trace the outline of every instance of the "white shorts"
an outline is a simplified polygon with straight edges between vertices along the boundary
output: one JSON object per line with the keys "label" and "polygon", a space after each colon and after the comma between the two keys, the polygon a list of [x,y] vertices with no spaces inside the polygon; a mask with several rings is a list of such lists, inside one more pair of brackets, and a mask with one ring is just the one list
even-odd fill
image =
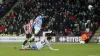
{"label": "white shorts", "polygon": [[34,50],[38,50],[38,49],[35,43],[31,43],[30,48]]}

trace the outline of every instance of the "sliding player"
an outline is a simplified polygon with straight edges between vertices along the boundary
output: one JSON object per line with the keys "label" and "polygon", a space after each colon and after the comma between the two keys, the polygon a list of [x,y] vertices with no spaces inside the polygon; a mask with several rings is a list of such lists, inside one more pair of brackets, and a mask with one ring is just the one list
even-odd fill
{"label": "sliding player", "polygon": [[[40,50],[45,47],[48,46],[50,50],[57,50],[58,51],[60,49],[55,49],[51,47],[50,43],[47,41],[50,40],[50,37],[49,39],[44,36],[40,38],[40,40],[34,43],[31,43],[30,45],[23,47],[25,48],[21,50],[30,50],[28,49],[36,50]],[[47,40],[47,39],[48,39],[49,40]]]}
{"label": "sliding player", "polygon": [[40,50],[45,47],[48,46],[50,50],[57,50],[58,51],[60,49],[56,49],[52,48],[50,44],[46,38],[47,37],[41,37],[41,38],[38,42],[34,43],[29,44],[31,45],[25,46],[23,50],[30,50],[28,49],[36,50]]}

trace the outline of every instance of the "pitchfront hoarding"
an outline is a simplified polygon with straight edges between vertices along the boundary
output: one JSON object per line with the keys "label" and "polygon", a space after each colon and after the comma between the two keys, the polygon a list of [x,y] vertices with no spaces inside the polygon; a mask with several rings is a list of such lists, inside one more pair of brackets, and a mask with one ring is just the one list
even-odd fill
{"label": "pitchfront hoarding", "polygon": [[[63,36],[55,37],[57,36],[52,36],[51,40],[49,41],[52,42],[61,42],[74,43],[79,43],[77,42],[81,41],[81,37],[79,36],[72,36],[74,37],[67,36]],[[0,36],[0,42],[23,42],[25,40],[25,36]],[[36,36],[35,41],[37,41],[41,38],[39,37],[37,37]]]}
{"label": "pitchfront hoarding", "polygon": [[71,37],[67,36],[61,36],[57,38],[55,37],[51,37],[53,38],[49,41],[54,42],[62,42],[75,43],[79,43],[77,42],[81,41],[81,37],[79,36],[75,36]]}
{"label": "pitchfront hoarding", "polygon": [[97,40],[97,42],[99,42],[100,44],[100,35]]}

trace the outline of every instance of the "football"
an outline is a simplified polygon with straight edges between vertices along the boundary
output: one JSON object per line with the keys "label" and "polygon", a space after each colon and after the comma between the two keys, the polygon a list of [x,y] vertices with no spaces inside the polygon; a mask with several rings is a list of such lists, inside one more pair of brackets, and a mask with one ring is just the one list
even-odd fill
{"label": "football", "polygon": [[91,11],[93,7],[92,5],[88,5],[88,9]]}
{"label": "football", "polygon": [[80,41],[80,44],[85,44],[85,42],[84,41]]}

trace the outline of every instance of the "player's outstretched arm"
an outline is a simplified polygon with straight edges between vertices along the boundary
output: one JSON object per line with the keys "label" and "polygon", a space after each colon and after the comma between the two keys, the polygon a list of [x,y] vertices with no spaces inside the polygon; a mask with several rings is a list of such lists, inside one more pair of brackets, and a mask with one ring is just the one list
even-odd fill
{"label": "player's outstretched arm", "polygon": [[59,51],[59,49],[56,49],[52,48],[50,44],[46,38],[45,41],[46,42],[48,47],[49,47],[50,50]]}
{"label": "player's outstretched arm", "polygon": [[59,49],[55,49],[50,46],[49,45],[49,49],[55,51],[59,51]]}

